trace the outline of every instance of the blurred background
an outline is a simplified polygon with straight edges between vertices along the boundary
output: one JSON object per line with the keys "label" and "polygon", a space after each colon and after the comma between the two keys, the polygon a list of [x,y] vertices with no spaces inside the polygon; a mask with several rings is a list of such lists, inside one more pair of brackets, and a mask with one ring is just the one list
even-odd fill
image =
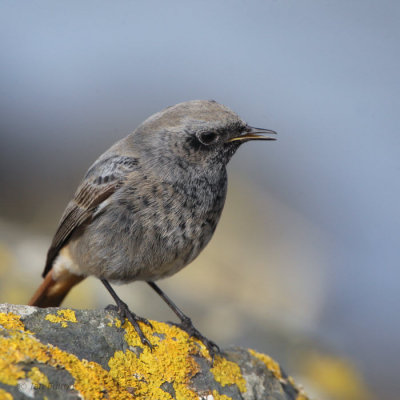
{"label": "blurred background", "polygon": [[[82,176],[96,157],[151,114],[167,106],[190,99],[213,99],[230,107],[252,125],[278,130],[278,142],[251,143],[242,147],[229,165],[230,182],[226,207],[214,239],[198,260],[181,272],[159,284],[191,316],[201,331],[221,345],[238,344],[271,354],[317,399],[398,399],[400,362],[399,175],[400,168],[399,79],[400,2],[360,0],[348,1],[195,1],[139,1],[0,2],[0,302],[26,303],[40,280],[46,252],[60,217]],[[161,320],[175,319],[152,290],[140,281],[117,289],[136,313]],[[101,307],[113,302],[99,282],[89,278],[68,296],[65,306],[84,308]]]}

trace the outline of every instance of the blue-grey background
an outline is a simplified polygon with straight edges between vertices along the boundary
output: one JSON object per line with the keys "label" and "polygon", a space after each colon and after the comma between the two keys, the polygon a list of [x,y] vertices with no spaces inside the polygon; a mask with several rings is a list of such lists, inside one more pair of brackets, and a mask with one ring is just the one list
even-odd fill
{"label": "blue-grey background", "polygon": [[[259,191],[264,192],[311,224],[324,238],[323,257],[325,282],[314,324],[319,334],[356,360],[371,386],[388,398],[399,390],[398,381],[400,346],[399,198],[400,194],[399,75],[400,3],[395,1],[277,1],[117,1],[43,1],[21,2],[3,0],[0,5],[0,151],[1,217],[42,227],[46,233],[52,233],[63,207],[89,164],[116,139],[125,135],[147,116],[171,104],[190,99],[214,99],[232,108],[251,124],[278,130],[279,142],[248,146],[240,150],[230,166],[231,177],[240,176],[246,181],[253,180]],[[288,218],[286,229],[269,232],[274,241],[294,241]],[[294,272],[302,247],[291,246]]]}

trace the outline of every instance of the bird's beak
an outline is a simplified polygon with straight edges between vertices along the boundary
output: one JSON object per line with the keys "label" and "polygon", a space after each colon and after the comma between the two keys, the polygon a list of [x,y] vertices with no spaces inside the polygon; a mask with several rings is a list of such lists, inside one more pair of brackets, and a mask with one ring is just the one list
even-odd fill
{"label": "bird's beak", "polygon": [[245,133],[239,136],[231,138],[227,142],[241,141],[256,140],[276,140],[276,138],[267,135],[275,135],[278,133],[276,132],[268,129],[258,128],[247,126],[246,130],[244,131]]}

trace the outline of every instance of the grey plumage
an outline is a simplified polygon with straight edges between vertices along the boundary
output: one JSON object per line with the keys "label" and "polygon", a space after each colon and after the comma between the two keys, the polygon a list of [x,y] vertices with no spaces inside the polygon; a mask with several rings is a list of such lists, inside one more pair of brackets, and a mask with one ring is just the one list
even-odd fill
{"label": "grey plumage", "polygon": [[[45,273],[50,269],[56,253],[68,240],[71,255],[82,274],[115,281],[154,280],[173,274],[193,260],[210,240],[220,216],[225,201],[227,182],[226,164],[241,142],[225,143],[229,138],[237,136],[246,129],[246,123],[229,109],[213,101],[191,101],[168,108],[150,117],[132,133],[114,145],[97,160],[86,174],[73,199],[68,206],[49,252],[49,257]],[[216,134],[215,143],[207,145],[201,143],[201,134]]]}
{"label": "grey plumage", "polygon": [[[121,281],[146,280],[158,293],[159,290],[152,281],[172,275],[191,262],[207,244],[213,235],[225,202],[227,186],[226,165],[241,143],[255,139],[274,140],[266,135],[275,132],[250,127],[236,114],[226,107],[213,101],[198,100],[177,104],[151,116],[129,135],[115,144],[97,159],[89,169],[64,213],[48,253],[44,274],[46,279],[33,298],[31,304],[45,306],[58,304],[70,288],[80,280],[75,277],[93,275],[101,279],[127,316],[127,306],[119,300],[106,281]],[[173,309],[192,332],[210,344],[191,324],[189,320],[173,305]],[[136,322],[140,319],[132,314],[130,319],[144,342],[148,343]]]}

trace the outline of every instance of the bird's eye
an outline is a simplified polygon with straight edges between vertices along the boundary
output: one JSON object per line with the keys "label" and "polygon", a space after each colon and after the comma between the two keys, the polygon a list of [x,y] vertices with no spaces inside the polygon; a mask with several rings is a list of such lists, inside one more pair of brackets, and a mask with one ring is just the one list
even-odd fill
{"label": "bird's eye", "polygon": [[198,135],[198,138],[201,143],[205,145],[209,145],[215,141],[216,141],[217,137],[217,135],[216,133],[211,131],[212,132],[202,132],[202,133]]}

